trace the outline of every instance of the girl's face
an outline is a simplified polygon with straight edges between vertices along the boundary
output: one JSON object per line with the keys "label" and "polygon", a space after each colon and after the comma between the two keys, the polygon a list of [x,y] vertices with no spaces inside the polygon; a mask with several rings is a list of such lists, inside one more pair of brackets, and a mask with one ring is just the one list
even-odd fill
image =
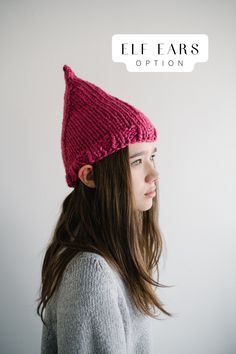
{"label": "girl's face", "polygon": [[132,179],[132,183],[134,195],[133,194],[136,207],[139,211],[146,211],[152,207],[152,201],[156,194],[149,196],[145,194],[155,189],[156,187],[155,183],[159,175],[157,170],[155,167],[155,163],[154,161],[156,153],[156,142],[143,142],[139,143],[129,144],[129,156],[131,173]]}

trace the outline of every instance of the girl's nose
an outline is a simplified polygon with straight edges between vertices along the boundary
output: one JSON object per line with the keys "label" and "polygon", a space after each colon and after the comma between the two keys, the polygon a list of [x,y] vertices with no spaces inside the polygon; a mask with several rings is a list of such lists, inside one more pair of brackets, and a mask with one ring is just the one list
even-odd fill
{"label": "girl's nose", "polygon": [[156,181],[157,179],[158,181],[159,175],[159,173],[157,169],[155,169],[157,168],[153,169],[152,173]]}
{"label": "girl's nose", "polygon": [[147,180],[153,182],[155,185],[158,180],[159,176],[159,175],[158,171],[155,169],[153,169],[146,177]]}

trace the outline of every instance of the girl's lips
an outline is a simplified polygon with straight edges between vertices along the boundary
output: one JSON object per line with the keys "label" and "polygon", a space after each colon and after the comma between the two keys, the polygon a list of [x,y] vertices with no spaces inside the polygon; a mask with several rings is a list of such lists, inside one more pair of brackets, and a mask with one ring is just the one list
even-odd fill
{"label": "girl's lips", "polygon": [[156,195],[156,191],[155,190],[152,192],[146,193],[145,196],[152,197],[154,197]]}

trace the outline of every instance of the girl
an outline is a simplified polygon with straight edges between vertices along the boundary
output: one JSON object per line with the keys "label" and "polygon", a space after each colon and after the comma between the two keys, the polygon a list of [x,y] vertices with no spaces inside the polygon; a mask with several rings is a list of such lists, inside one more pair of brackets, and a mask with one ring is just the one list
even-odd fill
{"label": "girl", "polygon": [[162,251],[162,237],[158,221],[158,175],[154,160],[156,150],[157,132],[150,120],[139,110],[125,102],[109,94],[97,86],[76,76],[69,66],[63,65],[66,86],[64,97],[64,106],[61,141],[62,156],[65,168],[67,185],[74,189],[63,201],[61,214],[55,228],[53,236],[47,248],[42,267],[42,281],[37,312],[43,323],[41,343],[41,354],[93,354],[105,353],[115,354],[150,353],[149,322],[147,317],[159,318],[155,314],[155,308],[172,317],[156,295],[154,287],[167,287],[153,280],[153,272],[158,270],[158,264]]}

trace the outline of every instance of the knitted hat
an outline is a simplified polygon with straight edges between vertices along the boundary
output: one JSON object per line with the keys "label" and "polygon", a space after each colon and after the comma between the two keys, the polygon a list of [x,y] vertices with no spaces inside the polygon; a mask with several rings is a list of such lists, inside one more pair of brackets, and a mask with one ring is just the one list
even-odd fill
{"label": "knitted hat", "polygon": [[63,120],[62,125],[61,144],[62,156],[66,173],[66,182],[69,187],[75,187],[79,169],[86,164],[92,164],[123,148],[132,143],[141,142],[149,142],[156,141],[157,137],[157,131],[152,123],[144,114],[134,107],[127,103],[111,95],[95,85],[76,76],[69,66],[65,65],[63,66],[66,88],[65,86]]}

